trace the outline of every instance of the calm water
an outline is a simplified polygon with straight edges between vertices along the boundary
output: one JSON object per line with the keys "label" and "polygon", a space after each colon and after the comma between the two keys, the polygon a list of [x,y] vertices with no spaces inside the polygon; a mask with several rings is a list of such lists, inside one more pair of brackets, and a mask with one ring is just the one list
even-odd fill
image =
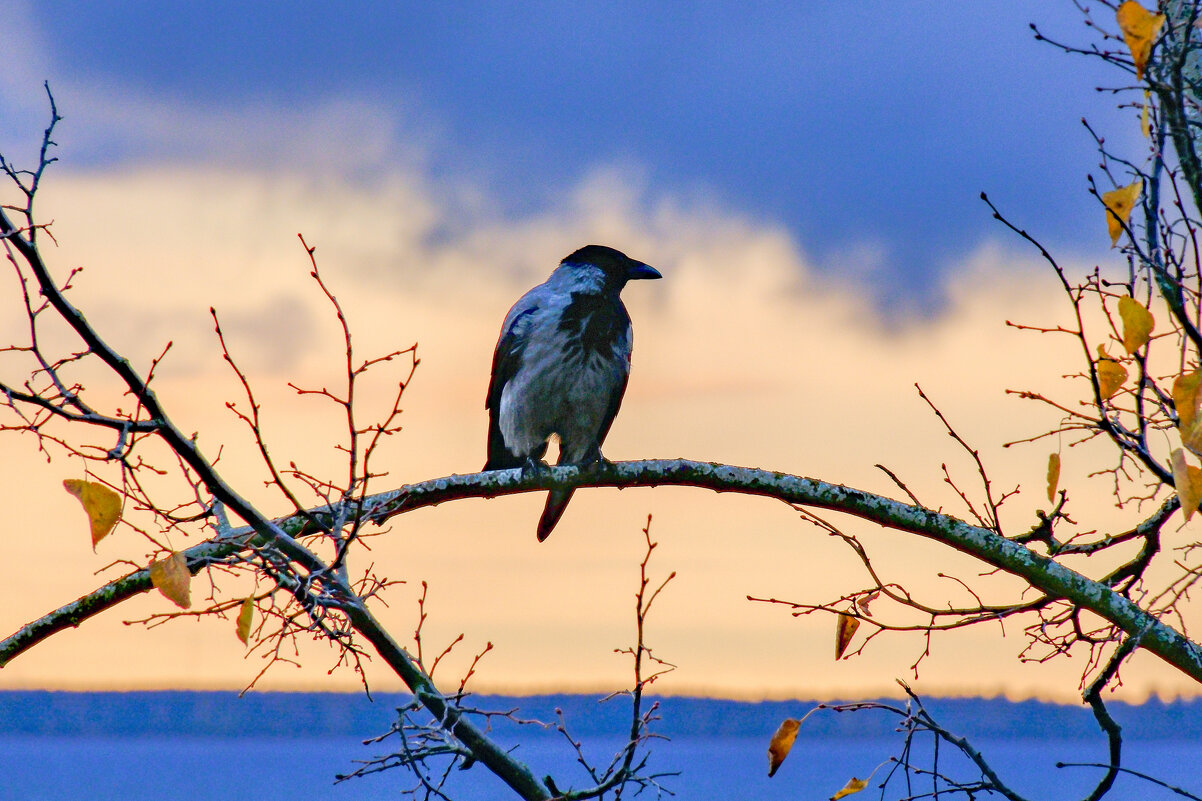
{"label": "calm water", "polygon": [[[380,746],[362,746],[358,740],[339,737],[293,739],[0,737],[0,801],[58,801],[77,798],[89,801],[158,801],[165,799],[252,801],[298,797],[341,799],[395,799],[410,782],[400,770],[334,785],[333,774],[354,769],[353,759],[369,758]],[[684,801],[823,799],[835,792],[853,775],[863,777],[898,750],[898,740],[854,739],[841,743],[826,739],[800,739],[775,778],[766,778],[766,745],[761,738],[685,738],[658,745],[650,763],[655,771],[682,771],[682,776],[664,778],[662,783]],[[1079,798],[1096,772],[1087,768],[1055,769],[1055,761],[1098,761],[1103,750],[1100,741],[999,740],[976,743],[1017,791],[1048,801]],[[1202,794],[1202,743],[1189,741],[1146,741],[1125,743],[1125,764]],[[523,745],[519,753],[539,776],[554,767],[557,776],[585,783],[560,741],[540,737]],[[455,774],[449,793],[453,798],[486,801],[515,798],[481,767]],[[1109,799],[1174,799],[1182,797],[1130,777],[1121,777]],[[598,761],[607,761],[617,741],[591,740],[585,746]],[[903,794],[900,783],[887,797]],[[879,798],[879,793],[868,791],[861,798]]]}

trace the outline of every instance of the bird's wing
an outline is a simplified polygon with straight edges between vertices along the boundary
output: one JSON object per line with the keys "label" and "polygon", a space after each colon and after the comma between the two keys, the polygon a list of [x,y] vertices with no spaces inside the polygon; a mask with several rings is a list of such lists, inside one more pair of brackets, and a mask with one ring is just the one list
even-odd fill
{"label": "bird's wing", "polygon": [[523,465],[524,459],[508,450],[499,427],[501,397],[505,387],[520,368],[533,316],[540,309],[535,288],[522,297],[507,314],[494,354],[490,381],[485,405],[489,412],[488,454],[485,469],[501,469]]}

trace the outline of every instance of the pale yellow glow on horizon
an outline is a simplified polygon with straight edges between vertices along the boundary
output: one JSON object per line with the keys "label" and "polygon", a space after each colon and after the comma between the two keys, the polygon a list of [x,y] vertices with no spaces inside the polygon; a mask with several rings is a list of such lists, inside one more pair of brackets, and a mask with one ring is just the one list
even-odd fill
{"label": "pale yellow glow on horizon", "polygon": [[[966,255],[947,280],[948,303],[937,315],[885,323],[857,284],[817,275],[788,233],[718,208],[638,195],[617,171],[600,170],[566,195],[560,208],[514,222],[481,210],[447,241],[430,236],[451,214],[416,177],[398,173],[359,183],[335,177],[160,167],[116,173],[59,172],[47,186],[43,206],[61,246],[46,249],[57,275],[86,263],[71,296],[103,333],[143,370],[170,338],[175,345],[159,373],[159,391],[183,429],[200,432],[200,444],[244,493],[275,514],[287,509],[270,489],[245,430],[223,406],[240,394],[217,349],[207,308],[215,305],[264,405],[268,438],[279,457],[336,475],[336,411],[285,387],[336,385],[342,348],[334,317],[310,280],[296,232],[303,231],[350,318],[360,357],[417,343],[422,362],[404,403],[405,430],[381,454],[377,466],[391,471],[376,490],[482,466],[486,421],[482,402],[497,328],[508,306],[571,249],[592,241],[611,244],[660,268],[666,279],[627,289],[637,340],[630,388],[605,450],[610,459],[689,457],[793,472],[899,496],[877,463],[893,469],[923,501],[965,515],[939,465],[975,494],[975,469],[916,395],[917,381],[987,461],[997,488],[1025,490],[1004,506],[1011,530],[1026,530],[1041,506],[1048,444],[1002,449],[1001,444],[1048,430],[1057,418],[1040,406],[1005,395],[1006,388],[1072,389],[1060,376],[1075,369],[1071,344],[1006,328],[1005,319],[1052,323],[1067,311],[1053,277],[1025,251],[993,243]],[[621,689],[629,679],[626,661],[612,652],[629,644],[642,527],[652,513],[656,574],[679,573],[652,614],[649,636],[656,653],[679,666],[655,690],[740,697],[861,697],[896,693],[895,677],[928,694],[981,694],[1072,699],[1084,661],[1020,664],[1021,637],[984,627],[938,637],[915,682],[909,668],[924,647],[918,637],[880,637],[858,658],[835,664],[829,618],[792,618],[785,609],[747,602],[747,594],[817,603],[861,587],[864,572],[846,547],[801,522],[784,504],[693,490],[580,491],[554,536],[541,546],[532,534],[541,496],[447,504],[400,517],[356,560],[406,584],[391,591],[377,613],[403,641],[413,632],[420,581],[430,582],[428,643],[466,637],[446,668],[453,677],[488,640],[497,646],[479,668],[477,689],[513,692]],[[148,631],[121,621],[170,610],[166,600],[151,593],[46,642],[0,671],[0,688],[242,688],[260,668],[258,659],[244,660],[230,620],[177,621]],[[4,634],[124,571],[95,572],[117,559],[143,560],[148,547],[127,530],[89,552],[82,514],[60,485],[80,468],[62,458],[47,466],[29,437],[0,439],[0,499],[17,513],[0,576],[0,626]],[[979,566],[930,542],[840,519],[863,539],[883,571],[939,602],[968,596],[936,571],[972,578]],[[1107,528],[1131,515],[1114,511],[1107,478],[1085,479],[1108,454],[1078,449],[1064,455],[1078,520]],[[274,689],[354,690],[357,680],[347,669],[328,677],[332,653],[319,645],[305,649],[301,670],[279,665],[259,686]],[[1127,698],[1194,693],[1192,682],[1142,655],[1125,671]],[[994,577],[973,582],[1000,599],[1012,582]],[[373,665],[370,680],[382,690],[400,683]],[[384,383],[365,394],[365,407],[386,405]],[[21,335],[22,320],[0,318],[4,338]]]}

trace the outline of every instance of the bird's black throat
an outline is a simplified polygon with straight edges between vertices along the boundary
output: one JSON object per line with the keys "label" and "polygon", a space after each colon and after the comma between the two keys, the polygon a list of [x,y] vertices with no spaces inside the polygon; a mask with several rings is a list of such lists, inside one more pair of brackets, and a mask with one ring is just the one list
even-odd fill
{"label": "bird's black throat", "polygon": [[630,323],[629,316],[620,300],[603,293],[572,292],[570,303],[565,307],[558,325],[559,330],[567,334],[564,347],[565,355],[573,357],[611,356],[616,341]]}

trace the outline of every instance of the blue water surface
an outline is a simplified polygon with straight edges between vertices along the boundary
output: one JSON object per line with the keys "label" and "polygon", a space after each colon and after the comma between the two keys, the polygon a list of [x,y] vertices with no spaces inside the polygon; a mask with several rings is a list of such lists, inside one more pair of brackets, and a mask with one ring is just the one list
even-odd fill
{"label": "blue water surface", "polygon": [[[356,769],[355,759],[368,759],[386,749],[343,736],[280,738],[197,737],[77,737],[0,735],[0,799],[118,801],[193,799],[197,801],[259,801],[282,798],[395,799],[414,782],[402,769],[334,784],[333,776]],[[775,778],[767,778],[766,745],[762,738],[724,737],[679,737],[655,745],[647,772],[679,772],[659,779],[665,789],[688,801],[827,799],[852,776],[865,777],[899,750],[899,738],[800,738]],[[1101,741],[1003,739],[976,743],[1013,788],[1026,796],[1053,801],[1083,797],[1099,772],[1090,768],[1055,768],[1056,761],[1099,762],[1104,753]],[[1202,743],[1191,740],[1152,740],[1125,743],[1125,765],[1202,795]],[[587,784],[571,749],[552,735],[527,738],[516,753],[540,776],[551,771],[561,783]],[[451,798],[477,801],[517,798],[482,766],[453,772],[445,790]],[[1182,798],[1165,789],[1123,775],[1108,798],[1118,800]],[[611,738],[587,738],[583,748],[592,760],[604,764],[621,743]],[[960,763],[952,763],[944,749],[943,766],[970,780],[976,775]],[[908,794],[903,783],[895,782],[884,797],[895,798]],[[880,798],[880,792],[870,787],[861,798]],[[887,765],[877,771],[874,784],[884,777]],[[656,798],[654,787],[637,797]],[[923,743],[922,757],[929,758],[929,744]]]}

